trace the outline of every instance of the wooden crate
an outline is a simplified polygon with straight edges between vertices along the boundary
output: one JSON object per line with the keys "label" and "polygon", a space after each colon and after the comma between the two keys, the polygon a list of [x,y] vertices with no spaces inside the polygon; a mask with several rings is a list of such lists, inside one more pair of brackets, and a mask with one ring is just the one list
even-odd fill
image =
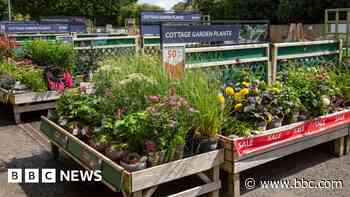
{"label": "wooden crate", "polygon": [[[239,154],[236,148],[236,143],[239,138],[233,139],[219,135],[219,140],[222,144],[224,148],[224,163],[221,167],[221,169],[229,174],[228,179],[228,196],[236,197],[240,197],[240,172],[244,171],[263,164],[306,149],[323,143],[332,141],[332,152],[338,156],[341,156],[349,150],[350,141],[349,134],[349,120],[343,120],[333,126],[325,127],[324,128],[320,127],[320,132],[316,132],[313,134],[307,135],[297,138],[286,140],[280,143],[274,143],[277,141],[272,141],[270,145],[260,149],[244,154]],[[307,121],[285,126],[280,128],[267,131],[259,135],[245,138],[246,142],[258,137],[267,136],[276,137],[281,133],[291,131],[293,128],[298,129],[309,123],[317,122],[323,118],[326,120],[326,118],[335,117],[335,120],[343,115],[349,117],[349,111],[345,111],[343,112],[337,113]]]}
{"label": "wooden crate", "polygon": [[61,94],[59,92],[53,91],[49,91],[41,93],[35,92],[16,93],[12,93],[4,89],[0,88],[0,101],[4,102],[5,103],[9,103],[13,106],[14,116],[15,121],[17,124],[21,122],[21,118],[20,117],[21,113],[26,112],[28,112],[44,110],[55,108],[55,101],[59,98]]}
{"label": "wooden crate", "polygon": [[[219,175],[220,165],[224,162],[223,150],[217,150],[176,161],[134,172],[129,172],[124,169],[71,134],[53,122],[42,116],[41,131],[48,137],[52,144],[53,154],[57,156],[59,148],[61,150],[78,163],[85,168],[91,170],[101,170],[103,179],[102,182],[114,191],[122,191],[124,197],[132,196],[135,197],[149,197],[153,195],[161,184],[165,183],[192,175],[196,175],[203,180],[205,184],[170,196],[176,197],[199,196],[204,194],[208,194],[212,197],[218,197],[221,186]],[[210,171],[210,176],[205,174],[206,171]]]}

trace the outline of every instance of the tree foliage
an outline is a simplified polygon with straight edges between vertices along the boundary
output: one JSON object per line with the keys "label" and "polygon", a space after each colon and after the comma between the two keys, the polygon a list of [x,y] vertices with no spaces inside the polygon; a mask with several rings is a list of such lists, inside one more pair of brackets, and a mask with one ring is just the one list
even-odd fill
{"label": "tree foliage", "polygon": [[325,9],[350,7],[350,0],[193,0],[194,8],[199,10],[206,14],[210,14],[213,19],[218,19],[253,20],[258,20],[265,19],[269,20],[273,23],[289,23],[293,22],[312,23],[322,23],[324,18],[324,13]]}
{"label": "tree foliage", "polygon": [[4,18],[7,11],[7,2],[6,4],[5,0],[0,0],[0,20],[2,20]]}
{"label": "tree foliage", "polygon": [[[141,11],[158,10],[163,10],[162,8],[155,5],[147,4],[136,4],[138,0],[11,0],[12,2],[15,13],[25,15],[29,14],[33,19],[38,19],[42,17],[49,16],[83,16],[90,19],[94,20],[98,24],[104,24],[109,23],[123,25],[126,18],[138,18]],[[1,9],[1,2],[6,0],[0,0],[0,11]]]}
{"label": "tree foliage", "polygon": [[108,22],[115,23],[123,20],[120,20],[120,15],[121,10],[131,6],[135,4],[138,0],[12,0],[13,8],[16,13],[25,14],[29,14],[32,18],[37,19],[41,17],[50,16],[56,16],[60,15],[67,16],[83,16],[87,18],[94,19],[102,19]]}

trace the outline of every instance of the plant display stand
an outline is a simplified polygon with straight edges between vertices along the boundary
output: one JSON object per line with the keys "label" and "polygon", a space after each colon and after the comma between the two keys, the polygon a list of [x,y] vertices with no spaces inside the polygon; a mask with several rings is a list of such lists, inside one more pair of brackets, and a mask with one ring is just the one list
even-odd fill
{"label": "plant display stand", "polygon": [[344,111],[303,122],[297,123],[268,131],[256,136],[245,138],[239,138],[231,139],[223,136],[219,136],[220,141],[224,144],[224,154],[225,162],[221,168],[229,174],[228,189],[229,196],[236,197],[240,197],[240,172],[247,170],[266,163],[286,156],[323,143],[333,141],[331,151],[338,156],[341,156],[349,151],[344,150],[344,147],[349,148],[348,144],[346,147],[345,138],[349,143],[349,133],[350,111]]}
{"label": "plant display stand", "polygon": [[[60,150],[66,154],[86,169],[93,170],[101,170],[102,174],[102,182],[114,191],[121,191],[124,197],[149,197],[153,195],[161,184],[165,183],[192,175],[196,175],[203,180],[205,184],[170,196],[175,197],[199,196],[207,193],[211,197],[218,197],[221,184],[219,176],[220,165],[224,162],[223,154],[223,150],[217,150],[202,154],[167,163],[135,172],[129,172],[80,140],[53,122],[42,116],[41,130],[49,139],[52,145],[52,154],[57,157]],[[204,173],[209,170],[208,174]]]}
{"label": "plant display stand", "polygon": [[9,103],[13,106],[14,118],[14,119],[17,125],[21,122],[21,113],[26,112],[38,111],[42,110],[46,110],[55,108],[55,101],[60,97],[60,93],[59,93],[55,91],[50,91],[42,93],[33,92],[19,93],[12,93],[4,89],[0,88],[0,101],[4,102],[5,103]]}

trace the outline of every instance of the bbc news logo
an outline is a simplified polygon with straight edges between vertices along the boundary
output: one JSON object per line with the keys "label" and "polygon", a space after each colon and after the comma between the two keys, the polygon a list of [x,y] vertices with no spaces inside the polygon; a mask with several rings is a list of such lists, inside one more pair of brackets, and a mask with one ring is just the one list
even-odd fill
{"label": "bbc news logo", "polygon": [[100,170],[91,171],[77,170],[67,170],[45,169],[8,169],[8,183],[45,183],[68,182],[98,182],[102,181],[102,174]]}

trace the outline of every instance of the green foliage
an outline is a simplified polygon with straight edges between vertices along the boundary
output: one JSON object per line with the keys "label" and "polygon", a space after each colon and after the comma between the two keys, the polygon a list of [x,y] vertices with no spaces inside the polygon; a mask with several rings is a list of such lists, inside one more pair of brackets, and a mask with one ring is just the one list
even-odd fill
{"label": "green foliage", "polygon": [[307,0],[297,0],[299,1],[291,0],[250,0],[246,1],[242,0],[193,0],[194,7],[206,14],[210,14],[213,20],[220,20],[224,19],[233,20],[231,19],[240,20],[258,20],[265,19],[269,20],[273,23],[277,23],[282,24],[294,22],[311,23],[323,23],[325,9],[336,8],[343,8],[350,7],[350,1],[344,0],[332,0],[334,1],[327,0],[323,1]]}
{"label": "green foliage", "polygon": [[[28,14],[35,19],[46,16],[82,16],[86,17],[95,21],[102,21],[103,24],[108,23],[117,23],[120,25],[124,25],[124,19],[127,18],[134,17],[138,18],[139,14],[140,6],[136,4],[137,0],[73,0],[75,1],[67,0],[52,1],[42,0],[31,1],[19,0],[11,0],[15,12],[24,14]],[[152,6],[152,8],[157,8],[156,6]]]}
{"label": "green foliage", "polygon": [[121,57],[107,60],[103,62],[103,66],[98,70],[94,76],[94,80],[96,87],[96,93],[99,95],[104,95],[109,92],[112,92],[113,96],[117,98],[117,106],[121,107],[128,106],[128,112],[133,112],[145,109],[148,103],[146,96],[151,95],[166,95],[172,83],[163,69],[160,69],[160,61],[156,58],[145,56],[140,57],[130,56],[128,57]]}
{"label": "green foliage", "polygon": [[287,75],[287,80],[285,80],[285,85],[291,88],[300,99],[307,112],[312,117],[316,117],[322,115],[328,114],[331,110],[330,106],[324,104],[324,99],[328,99],[328,100],[340,94],[339,89],[335,85],[330,79],[328,72],[324,68],[318,67],[313,67],[305,68],[296,66],[292,66],[286,69]]}
{"label": "green foliage", "polygon": [[52,43],[45,41],[40,40],[36,40],[27,44],[24,48],[24,52],[26,57],[30,58],[33,62],[41,66],[49,66],[59,68],[62,70],[71,70],[71,68],[75,61],[75,56],[73,46],[69,44],[61,43]]}
{"label": "green foliage", "polygon": [[7,1],[3,0],[0,0],[0,20],[3,20],[5,17],[5,13],[7,9]]}
{"label": "green foliage", "polygon": [[99,100],[95,97],[89,95],[83,94],[73,91],[67,91],[62,95],[61,99],[58,100],[57,104],[57,108],[56,112],[60,117],[64,117],[71,121],[81,121],[83,124],[95,126],[98,125],[99,120],[101,120],[101,114],[98,113],[97,108]]}
{"label": "green foliage", "polygon": [[5,74],[18,81],[19,81],[24,84],[28,87],[35,91],[40,92],[48,91],[47,90],[47,84],[44,78],[43,70],[38,68],[35,68],[35,69],[31,66],[21,66],[17,67],[13,65],[5,63],[0,63],[0,74]]}
{"label": "green foliage", "polygon": [[197,110],[201,113],[196,113],[194,118],[197,131],[204,137],[208,137],[210,138],[215,137],[216,134],[220,132],[220,128],[222,117],[222,112],[218,104],[217,99],[217,91],[220,87],[218,81],[214,80],[209,81],[208,77],[203,71],[197,70],[187,70],[184,78],[178,82],[177,90],[178,94],[182,96],[188,100],[193,106]]}

